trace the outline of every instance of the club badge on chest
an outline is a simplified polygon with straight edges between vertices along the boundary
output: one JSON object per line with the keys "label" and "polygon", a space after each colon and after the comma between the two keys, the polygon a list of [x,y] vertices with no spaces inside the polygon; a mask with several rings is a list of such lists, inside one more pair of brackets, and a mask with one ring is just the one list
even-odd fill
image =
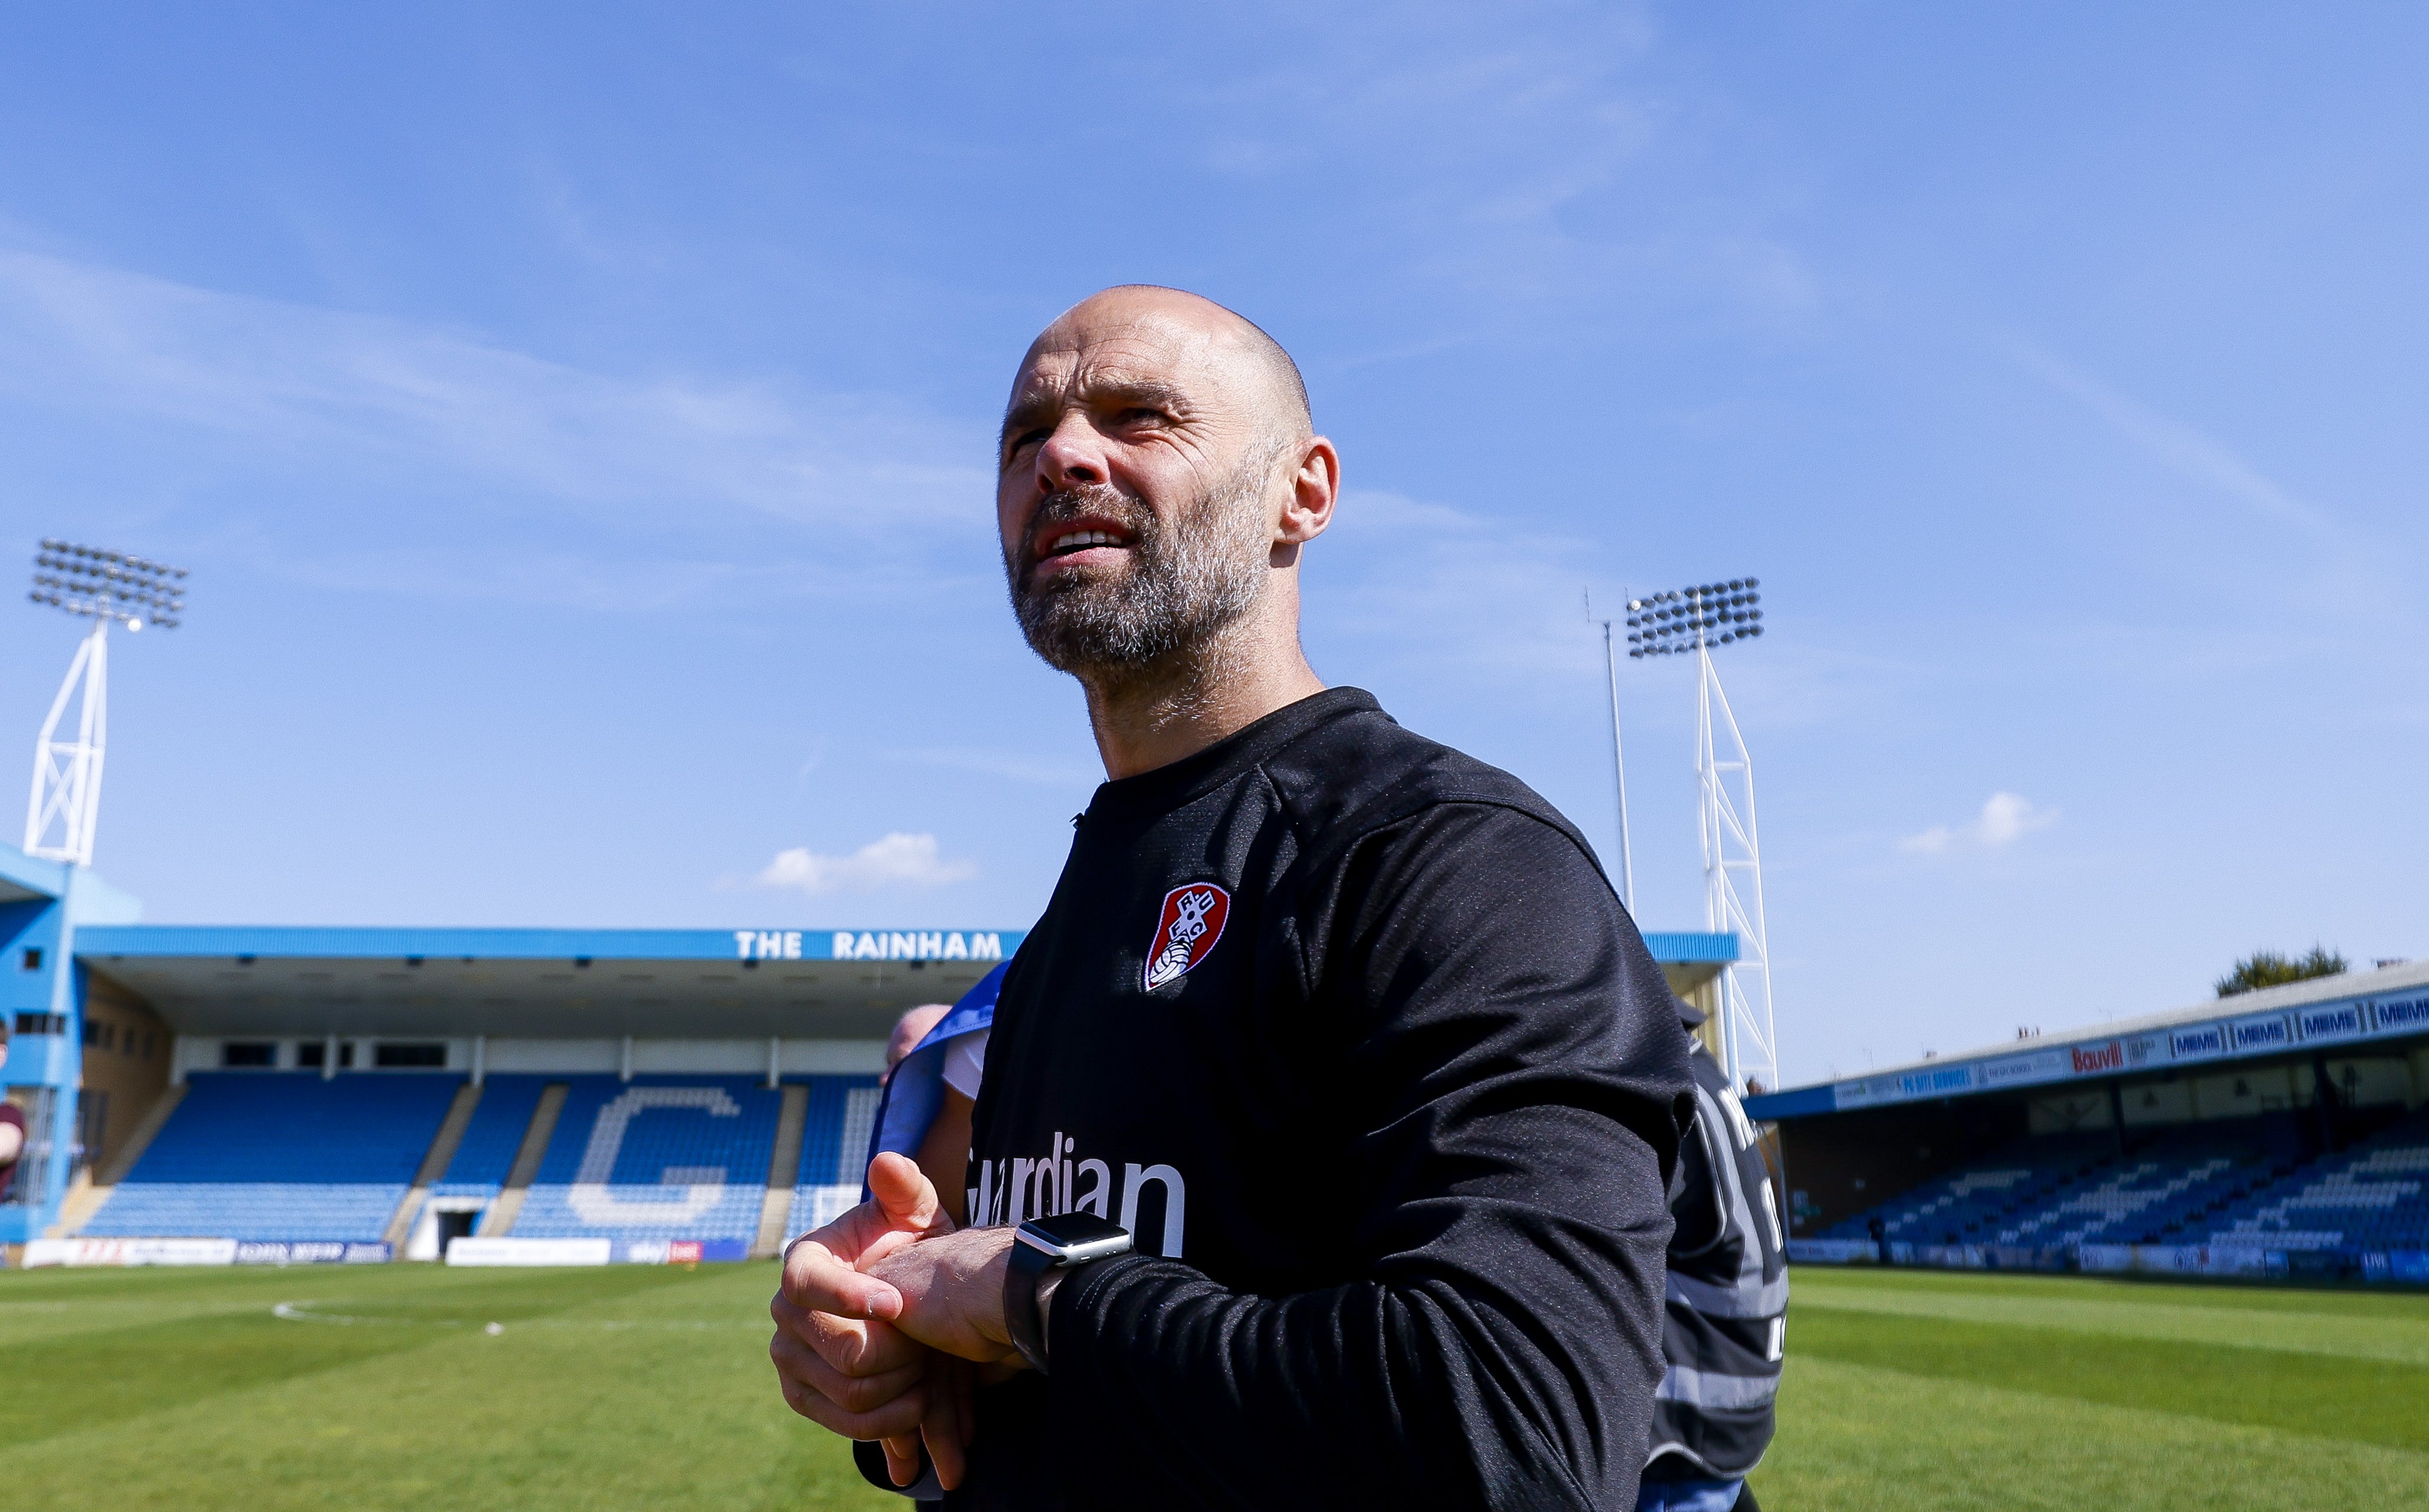
{"label": "club badge on chest", "polygon": [[1213,882],[1196,882],[1174,888],[1165,896],[1146,960],[1143,984],[1150,992],[1181,978],[1206,959],[1220,938],[1231,900],[1226,889]]}

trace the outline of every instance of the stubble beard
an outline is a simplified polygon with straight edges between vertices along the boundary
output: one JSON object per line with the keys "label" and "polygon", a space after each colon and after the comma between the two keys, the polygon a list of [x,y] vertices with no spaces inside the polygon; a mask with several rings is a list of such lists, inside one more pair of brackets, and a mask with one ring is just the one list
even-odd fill
{"label": "stubble beard", "polygon": [[[1060,491],[1042,501],[1030,535],[1006,565],[1013,608],[1029,646],[1048,664],[1095,684],[1115,688],[1201,678],[1214,670],[1225,631],[1245,617],[1264,590],[1269,575],[1270,536],[1262,499],[1274,458],[1261,448],[1228,478],[1205,490],[1178,523],[1168,525],[1145,505],[1100,483]],[[1112,518],[1132,534],[1127,570],[1112,578],[1070,577],[1044,589],[1030,588],[1035,524],[1087,517]]]}

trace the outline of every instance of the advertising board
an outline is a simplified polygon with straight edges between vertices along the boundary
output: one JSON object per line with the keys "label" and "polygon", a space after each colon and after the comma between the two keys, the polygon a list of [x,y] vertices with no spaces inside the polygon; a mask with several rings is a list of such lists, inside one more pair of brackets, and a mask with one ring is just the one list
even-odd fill
{"label": "advertising board", "polygon": [[624,1263],[646,1264],[686,1264],[719,1261],[739,1261],[748,1257],[748,1243],[742,1240],[718,1240],[634,1241],[619,1242],[616,1247],[615,1260]]}
{"label": "advertising board", "polygon": [[237,1241],[234,1263],[244,1265],[272,1265],[386,1263],[393,1257],[390,1245],[383,1241]]}
{"label": "advertising board", "polygon": [[445,1263],[452,1266],[603,1266],[610,1263],[614,1241],[606,1238],[538,1239],[465,1237],[454,1238],[447,1246]]}
{"label": "advertising board", "polygon": [[2304,1043],[2329,1042],[2358,1038],[2367,1033],[2370,1027],[2364,1006],[2358,1002],[2348,1002],[2298,1011],[2296,1016]]}
{"label": "advertising board", "polygon": [[214,1266],[234,1264],[238,1246],[234,1240],[188,1238],[116,1239],[77,1238],[58,1240],[32,1240],[26,1244],[22,1264],[26,1267],[63,1266]]}
{"label": "advertising board", "polygon": [[1988,1086],[2025,1085],[2072,1076],[2069,1053],[2062,1049],[2049,1049],[1998,1058],[1979,1063],[1976,1069],[1983,1084]]}
{"label": "advertising board", "polygon": [[2429,995],[2399,999],[2382,999],[2372,1004],[2375,1026],[2379,1033],[2395,1033],[2429,1030]]}
{"label": "advertising board", "polygon": [[2232,1049],[2239,1054],[2288,1048],[2296,1044],[2296,1035],[2289,1014],[2272,1013],[2230,1021],[2225,1027]]}

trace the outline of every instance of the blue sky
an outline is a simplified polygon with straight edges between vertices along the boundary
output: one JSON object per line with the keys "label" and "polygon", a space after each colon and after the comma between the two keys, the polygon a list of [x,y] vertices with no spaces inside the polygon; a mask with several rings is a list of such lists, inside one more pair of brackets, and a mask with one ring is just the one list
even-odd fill
{"label": "blue sky", "polygon": [[[2423,581],[2429,17],[2400,7],[421,7],[19,11],[0,74],[0,525],[141,551],[195,569],[189,627],[118,647],[99,868],[170,921],[603,925],[1027,924],[1098,775],[1075,689],[1027,657],[1004,611],[991,531],[989,432],[1019,350],[1060,307],[1111,281],[1176,283],[1240,307],[1294,350],[1347,467],[1341,523],[1310,558],[1308,648],[1327,680],[1370,687],[1403,722],[1519,772],[1612,848],[1600,649],[1581,599],[1758,573],[1773,632],[1723,667],[1757,763],[1783,1053],[1791,1080],[2194,1000],[2239,951],[2327,942],[2359,960],[2425,953]],[[1624,670],[1641,913],[1647,928],[1700,927],[1689,677],[1666,665]],[[27,604],[6,616],[0,699],[32,736],[76,628]]]}

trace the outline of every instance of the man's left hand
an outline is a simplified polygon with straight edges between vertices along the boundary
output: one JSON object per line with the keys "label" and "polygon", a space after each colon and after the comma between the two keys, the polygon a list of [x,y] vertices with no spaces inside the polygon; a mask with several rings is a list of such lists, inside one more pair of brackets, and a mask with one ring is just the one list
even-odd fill
{"label": "man's left hand", "polygon": [[914,1241],[867,1268],[865,1274],[891,1286],[901,1297],[902,1307],[891,1322],[906,1335],[939,1351],[987,1365],[1016,1356],[1004,1320],[1003,1294],[1013,1227],[965,1229]]}

